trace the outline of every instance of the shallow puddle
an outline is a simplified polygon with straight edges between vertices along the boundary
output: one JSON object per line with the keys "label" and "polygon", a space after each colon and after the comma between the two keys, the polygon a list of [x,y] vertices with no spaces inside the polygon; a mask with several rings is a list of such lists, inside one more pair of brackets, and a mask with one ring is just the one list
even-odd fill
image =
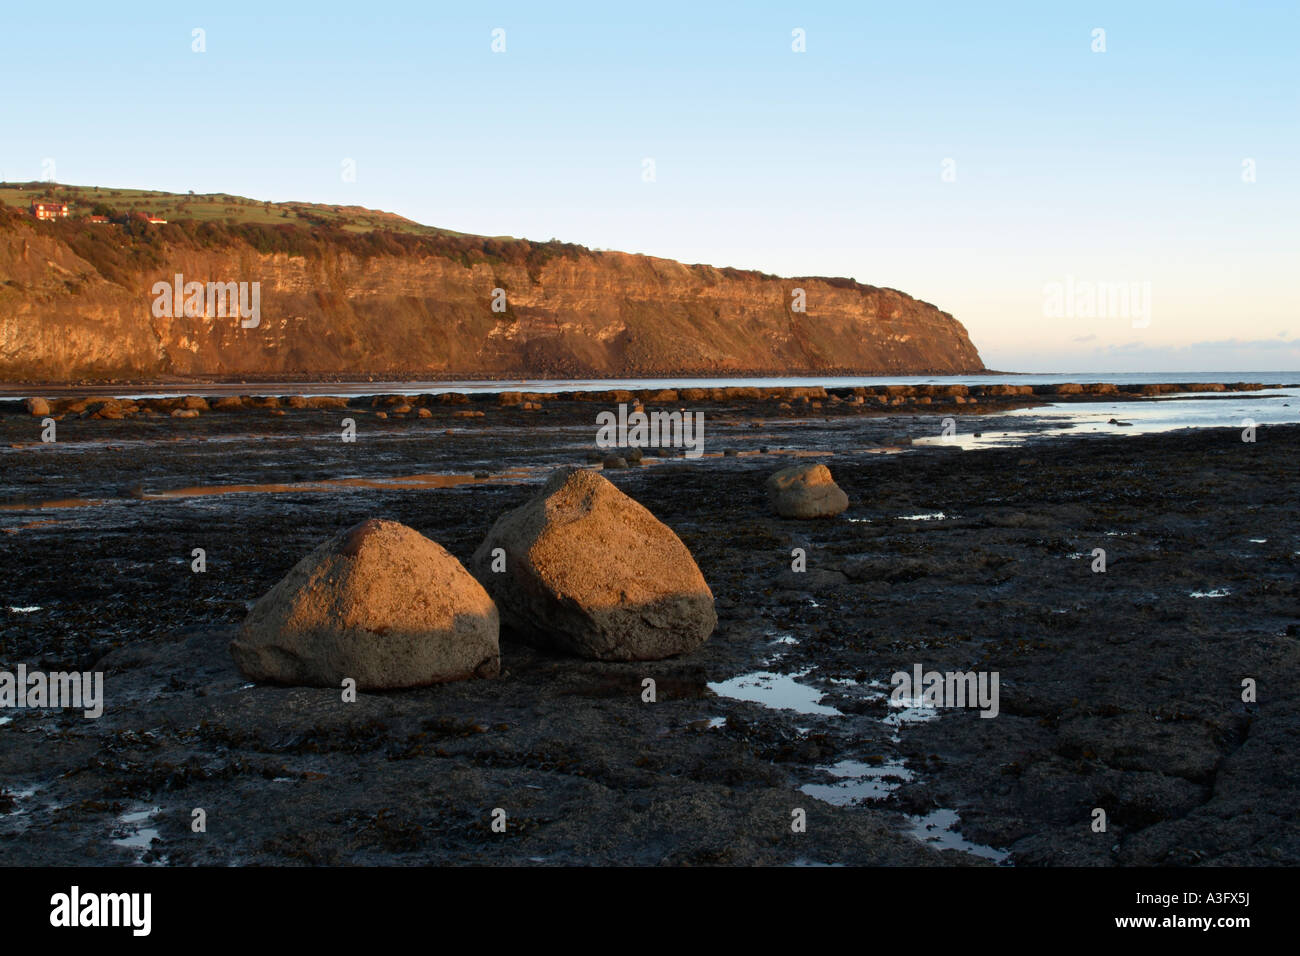
{"label": "shallow puddle", "polygon": [[77,498],[66,498],[37,502],[0,504],[0,511],[23,511],[53,509],[61,509],[96,506],[105,504],[107,500],[101,499]]}
{"label": "shallow puddle", "polygon": [[1008,862],[1010,855],[1007,851],[971,842],[960,835],[956,828],[961,823],[957,812],[949,809],[938,809],[922,816],[908,815],[909,834],[920,841],[934,846],[939,849],[953,849],[988,859],[1000,864]]}
{"label": "shallow puddle", "polygon": [[844,716],[840,710],[820,704],[823,694],[819,689],[798,682],[795,678],[807,675],[807,670],[793,675],[762,671],[742,675],[720,682],[707,684],[708,688],[720,696],[760,704],[771,709],[794,711],[801,714],[833,716]]}
{"label": "shallow puddle", "polygon": [[533,475],[538,469],[517,468],[480,477],[473,474],[433,473],[385,478],[370,478],[358,477],[286,483],[266,483],[195,486],[143,494],[143,500],[157,500],[231,494],[262,493],[293,493],[326,491],[357,488],[391,490],[452,488],[463,485],[489,482],[502,483],[517,483]]}
{"label": "shallow puddle", "polygon": [[923,722],[939,718],[939,708],[931,704],[926,703],[923,698],[901,698],[897,701],[891,699],[889,703],[890,713],[881,721],[896,730],[904,724],[911,724]]}
{"label": "shallow puddle", "polygon": [[[398,490],[417,490],[440,489],[484,483],[518,484],[549,470],[544,468],[520,467],[485,475],[458,473],[433,473],[404,476],[373,478],[359,477],[280,483],[219,484],[184,487],[153,492],[142,492],[137,498],[146,501],[160,501],[240,494],[313,493],[359,489]],[[0,511],[16,512],[38,510],[75,508],[116,504],[129,499],[66,498],[44,501],[0,504]]]}
{"label": "shallow puddle", "polygon": [[903,765],[902,760],[892,760],[877,765],[854,760],[844,760],[833,765],[816,768],[840,779],[832,783],[809,783],[800,787],[801,791],[822,801],[838,806],[847,806],[886,799],[903,784],[913,779],[913,773]]}
{"label": "shallow puddle", "polygon": [[161,810],[160,806],[129,812],[118,816],[113,833],[123,832],[123,836],[112,839],[113,845],[136,850],[136,862],[142,862],[145,852],[151,848],[153,840],[161,837],[158,828],[143,825],[152,820]]}

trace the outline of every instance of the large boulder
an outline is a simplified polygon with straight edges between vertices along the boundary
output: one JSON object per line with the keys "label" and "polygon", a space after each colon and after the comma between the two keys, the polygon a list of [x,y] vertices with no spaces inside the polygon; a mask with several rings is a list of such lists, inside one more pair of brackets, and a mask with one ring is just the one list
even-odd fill
{"label": "large boulder", "polygon": [[36,416],[47,416],[51,414],[51,407],[49,403],[45,398],[32,396],[25,400],[25,406],[29,414]]}
{"label": "large boulder", "polygon": [[413,529],[393,521],[371,519],[324,543],[301,561],[252,608],[230,650],[241,671],[250,678],[284,684],[339,687],[343,678],[355,678],[358,689],[387,689],[419,686],[474,677],[490,677],[499,674],[498,613],[490,597],[452,554]]}
{"label": "large boulder", "polygon": [[828,468],[822,464],[805,464],[782,469],[767,478],[766,486],[772,507],[782,518],[813,519],[838,515],[848,507],[848,496],[836,485]]}
{"label": "large boulder", "polygon": [[717,626],[713,596],[691,554],[674,532],[595,471],[567,468],[553,473],[537,495],[523,505],[497,520],[471,560],[471,569],[496,600],[505,627],[531,643],[587,658],[605,660],[653,660],[684,653],[703,643]]}

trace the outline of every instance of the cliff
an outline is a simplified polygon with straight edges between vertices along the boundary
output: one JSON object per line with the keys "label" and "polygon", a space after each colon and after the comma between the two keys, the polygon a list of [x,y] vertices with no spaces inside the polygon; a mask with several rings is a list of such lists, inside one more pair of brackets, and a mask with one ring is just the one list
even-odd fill
{"label": "cliff", "polygon": [[[108,379],[325,377],[428,378],[452,376],[543,377],[825,373],[956,373],[982,371],[982,363],[963,326],[947,313],[902,293],[841,279],[789,278],[613,252],[598,252],[567,244],[467,236],[430,230],[426,234],[352,230],[329,221],[314,225],[192,221],[93,224],[84,219],[40,223],[10,207],[0,210],[0,380],[49,382]],[[234,317],[156,315],[154,286],[178,274],[187,282],[260,283],[260,322],[249,329]],[[806,312],[792,309],[794,289],[804,289]],[[505,290],[504,312],[492,311],[494,289]]]}

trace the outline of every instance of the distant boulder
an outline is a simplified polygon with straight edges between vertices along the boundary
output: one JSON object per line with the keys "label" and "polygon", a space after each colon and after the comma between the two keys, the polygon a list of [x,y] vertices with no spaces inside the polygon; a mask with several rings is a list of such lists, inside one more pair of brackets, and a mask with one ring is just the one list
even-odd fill
{"label": "distant boulder", "polygon": [[348,407],[348,399],[344,397],[332,396],[309,396],[306,401],[306,407],[313,409],[344,409]]}
{"label": "distant boulder", "polygon": [[344,678],[354,678],[359,689],[388,689],[420,686],[475,677],[496,677],[500,668],[498,611],[486,592],[452,554],[414,530],[394,521],[371,519],[327,541],[303,559],[252,608],[230,650],[241,671],[250,678],[282,684],[339,687]]}
{"label": "distant boulder", "polygon": [[848,507],[848,496],[836,485],[828,468],[822,464],[805,464],[782,469],[769,477],[766,484],[770,502],[776,513],[785,518],[810,519],[832,517],[841,513]]}
{"label": "distant boulder", "polygon": [[688,549],[674,532],[597,472],[572,468],[555,471],[533,499],[498,519],[472,558],[471,569],[497,601],[504,627],[533,643],[593,660],[653,660],[684,653],[705,642],[717,624],[713,595]]}
{"label": "distant boulder", "polygon": [[25,404],[28,413],[34,416],[39,416],[43,417],[51,414],[51,407],[49,403],[46,399],[39,397],[31,397],[26,399]]}

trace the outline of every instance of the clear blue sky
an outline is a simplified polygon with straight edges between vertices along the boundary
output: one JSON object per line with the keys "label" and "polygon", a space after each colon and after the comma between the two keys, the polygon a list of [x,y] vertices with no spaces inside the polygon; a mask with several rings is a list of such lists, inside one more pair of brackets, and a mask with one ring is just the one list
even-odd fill
{"label": "clear blue sky", "polygon": [[[260,199],[360,204],[461,231],[549,239],[791,275],[845,275],[931,301],[964,321],[990,367],[1020,370],[1300,369],[1300,88],[1300,2],[1243,3],[643,3],[75,3],[9,5],[3,19],[0,179],[43,179],[51,158],[58,182],[237,193]],[[1138,328],[1122,317],[1066,318],[1045,314],[1045,286],[1065,280],[1150,283],[1150,323]],[[806,53],[791,51],[793,29],[806,30]],[[506,52],[493,54],[491,31],[505,29]],[[194,28],[205,30],[206,53],[192,52]],[[1092,52],[1094,28],[1105,29],[1105,53]],[[345,158],[356,161],[355,183],[340,176]],[[655,182],[642,181],[646,158],[655,160]],[[1242,182],[1246,159],[1254,160],[1256,182]],[[953,159],[954,182],[940,175]]]}

